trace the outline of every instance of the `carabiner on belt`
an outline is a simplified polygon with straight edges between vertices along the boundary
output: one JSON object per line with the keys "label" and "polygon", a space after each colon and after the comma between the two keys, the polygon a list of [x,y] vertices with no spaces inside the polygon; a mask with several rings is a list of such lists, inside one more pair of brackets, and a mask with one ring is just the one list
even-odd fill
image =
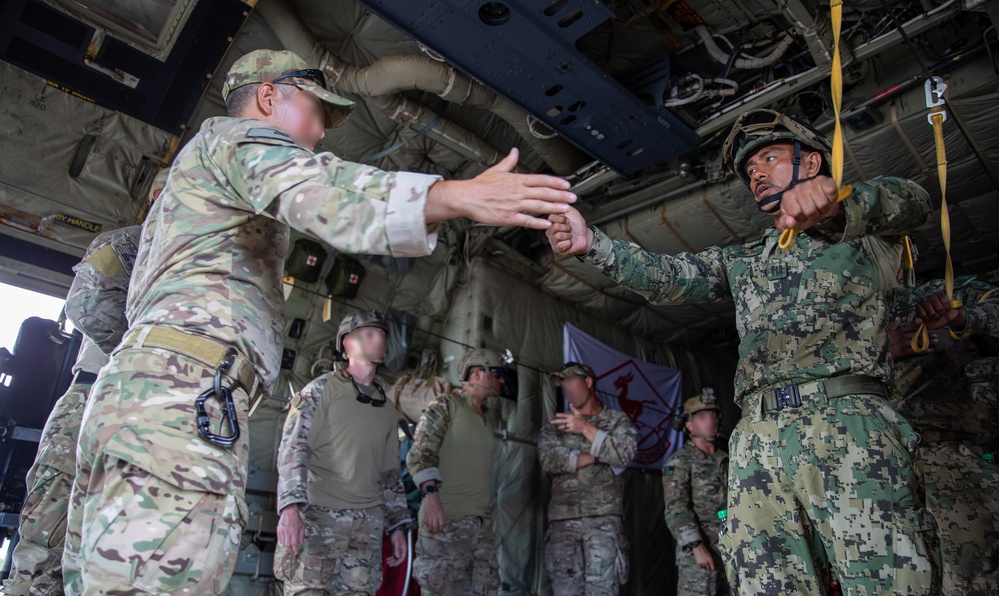
{"label": "carabiner on belt", "polygon": [[[207,390],[196,398],[195,403],[197,415],[196,419],[199,435],[208,442],[221,447],[231,447],[240,439],[240,431],[235,404],[232,395],[232,390],[240,386],[238,380],[228,387],[222,387],[222,375],[229,370],[235,361],[237,354],[235,348],[229,347],[222,361],[215,370],[213,387]],[[205,401],[211,397],[218,399],[221,404],[222,412],[222,417],[219,424],[221,433],[223,423],[228,422],[229,431],[227,435],[211,433],[211,420],[205,408]]]}

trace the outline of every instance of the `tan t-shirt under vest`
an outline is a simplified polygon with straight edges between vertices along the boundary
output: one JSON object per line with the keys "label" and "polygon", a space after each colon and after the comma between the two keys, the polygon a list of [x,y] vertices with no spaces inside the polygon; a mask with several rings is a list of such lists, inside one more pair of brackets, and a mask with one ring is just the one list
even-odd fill
{"label": "tan t-shirt under vest", "polygon": [[[350,381],[340,373],[332,376],[326,384],[313,419],[307,442],[310,450],[307,490],[309,504],[336,509],[361,509],[383,504],[382,478],[385,473],[399,467],[399,446],[394,405],[390,400],[380,409],[357,401],[355,391]],[[374,387],[364,387],[362,392],[381,397]]]}

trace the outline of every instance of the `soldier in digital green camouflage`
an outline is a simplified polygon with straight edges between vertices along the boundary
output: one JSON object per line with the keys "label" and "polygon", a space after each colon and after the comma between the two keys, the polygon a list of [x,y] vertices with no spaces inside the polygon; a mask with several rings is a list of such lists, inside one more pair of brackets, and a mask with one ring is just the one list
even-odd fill
{"label": "soldier in digital green camouflage", "polygon": [[728,464],[728,455],[717,446],[721,410],[712,388],[705,388],[701,394],[686,400],[679,415],[674,418],[674,426],[677,430],[684,429],[688,440],[664,462],[663,481],[665,521],[676,542],[676,560],[678,572],[677,593],[682,596],[714,596],[728,593],[728,588],[717,544],[720,526],[719,512],[726,509],[726,491]]}
{"label": "soldier in digital green camouflage", "polygon": [[[983,375],[983,370],[999,371],[999,358],[979,356],[974,336],[999,337],[999,289],[966,275],[954,280],[953,296],[957,304],[947,298],[945,280],[933,280],[913,288],[900,287],[896,299],[896,327],[892,335],[892,348],[896,361],[896,392],[892,402],[921,435],[917,461],[927,510],[936,522],[943,594],[999,593],[999,469],[994,462],[994,452],[999,446],[999,398],[996,391],[997,372]],[[921,323],[936,336],[931,349],[918,354],[914,349],[922,347],[917,331]]]}
{"label": "soldier in digital green camouflage", "polygon": [[[850,196],[837,203],[839,189],[828,175],[829,145],[826,139],[802,123],[771,110],[751,110],[740,116],[723,148],[728,165],[748,185],[756,201],[775,223],[759,240],[742,245],[671,256],[652,253],[588,227],[577,210],[549,217],[555,224],[547,232],[555,253],[576,255],[656,305],[733,301],[740,341],[734,393],[744,412],[729,441],[728,534],[720,543],[731,585],[743,593],[820,593],[829,583],[816,561],[827,561],[845,593],[928,593],[932,588],[932,571],[926,536],[930,522],[919,504],[913,458],[918,435],[886,400],[886,384],[893,376],[887,329],[904,233],[924,226],[932,214],[928,194],[915,183],[893,177],[853,183]],[[787,251],[776,246],[782,231],[796,226],[802,231]]]}
{"label": "soldier in digital green camouflage", "polygon": [[[64,548],[72,551],[73,537],[67,542],[67,517],[77,458],[77,440],[87,396],[99,370],[108,362],[108,356],[127,329],[125,306],[128,285],[137,249],[139,228],[135,226],[100,233],[91,243],[80,263],[74,267],[74,278],[65,303],[66,315],[84,335],[73,371],[74,378],[66,393],[58,399],[43,428],[34,464],[26,476],[27,494],[19,520],[19,542],[11,554],[12,566],[9,578],[4,585],[4,593],[15,595],[29,594],[36,595],[62,594],[64,582]],[[163,187],[165,171],[155,177],[149,193],[150,202],[155,199]],[[66,577],[73,576],[71,565]]]}
{"label": "soldier in digital green camouflage", "polygon": [[326,90],[324,76],[291,52],[258,50],[237,59],[226,76],[222,92],[229,117],[208,118],[175,159],[163,193],[145,220],[127,306],[129,330],[94,384],[80,435],[81,462],[73,490],[83,497],[70,510],[70,524],[81,528],[81,587],[85,592],[218,593],[224,588],[233,570],[246,516],[245,492],[248,457],[247,417],[257,399],[271,391],[279,369],[283,332],[282,269],[292,227],[341,251],[398,256],[425,256],[435,248],[437,223],[461,215],[488,224],[546,228],[550,223],[527,213],[547,214],[565,211],[574,198],[566,181],[551,176],[514,174],[517,151],[473,180],[443,181],[432,175],[386,172],[313,151],[328,126],[341,125],[354,104]]}
{"label": "soldier in digital green camouflage", "polygon": [[543,471],[551,477],[551,498],[548,508],[548,527],[546,535],[545,562],[553,592],[557,596],[584,595],[618,595],[619,587],[628,581],[627,543],[623,526],[624,502],[624,481],[621,475],[631,462],[637,450],[637,434],[628,417],[620,411],[605,407],[596,394],[596,375],[589,365],[570,362],[551,375],[552,382],[559,386],[570,407],[570,413],[560,413],[540,431],[538,455]]}
{"label": "soldier in digital green camouflage", "polygon": [[322,375],[304,387],[292,403],[278,450],[278,544],[274,561],[274,575],[283,582],[285,596],[374,595],[382,581],[381,571],[383,535],[390,534],[393,552],[387,563],[394,567],[407,560],[406,530],[411,520],[402,481],[395,407],[385,396],[383,381],[376,377],[376,369],[385,358],[387,325],[383,316],[370,310],[348,314],[338,326],[337,347],[348,361],[347,367]]}
{"label": "soldier in digital green camouflage", "polygon": [[498,425],[498,409],[486,407],[486,400],[499,395],[504,382],[505,366],[496,351],[479,349],[466,352],[457,364],[456,373],[461,385],[458,390],[437,396],[427,407],[421,417],[406,462],[414,482],[420,489],[423,498],[419,514],[419,532],[413,571],[424,595],[437,596],[493,595],[497,593],[500,583],[492,518],[493,500],[492,485],[494,435]]}

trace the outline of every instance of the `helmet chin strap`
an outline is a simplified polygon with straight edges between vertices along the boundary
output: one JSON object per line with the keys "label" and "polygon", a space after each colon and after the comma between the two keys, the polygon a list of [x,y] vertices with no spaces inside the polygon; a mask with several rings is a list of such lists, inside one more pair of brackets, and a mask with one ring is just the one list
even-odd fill
{"label": "helmet chin strap", "polygon": [[[773,214],[780,210],[781,201],[784,193],[795,187],[799,182],[799,174],[801,163],[801,145],[799,141],[795,140],[794,145],[792,178],[790,184],[782,190],[761,200],[757,204],[759,209],[763,212],[769,214]],[[809,180],[809,177],[804,180]]]}

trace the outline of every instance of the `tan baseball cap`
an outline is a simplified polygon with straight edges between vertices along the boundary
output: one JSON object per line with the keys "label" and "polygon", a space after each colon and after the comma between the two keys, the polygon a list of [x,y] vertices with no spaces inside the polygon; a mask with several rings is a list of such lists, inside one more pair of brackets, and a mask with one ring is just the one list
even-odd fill
{"label": "tan baseball cap", "polygon": [[325,76],[321,70],[311,68],[306,62],[293,52],[280,50],[255,50],[239,58],[230,69],[223,84],[222,95],[225,101],[234,89],[250,84],[269,82],[273,83],[278,82],[293,85],[304,91],[311,93],[323,102],[327,115],[327,128],[334,128],[343,124],[353,109],[355,104],[351,101],[327,90]]}
{"label": "tan baseball cap", "polygon": [[596,376],[594,371],[589,365],[573,362],[565,363],[560,371],[550,373],[549,378],[553,385],[560,386],[563,379],[573,376],[584,378],[590,377],[596,383]]}

